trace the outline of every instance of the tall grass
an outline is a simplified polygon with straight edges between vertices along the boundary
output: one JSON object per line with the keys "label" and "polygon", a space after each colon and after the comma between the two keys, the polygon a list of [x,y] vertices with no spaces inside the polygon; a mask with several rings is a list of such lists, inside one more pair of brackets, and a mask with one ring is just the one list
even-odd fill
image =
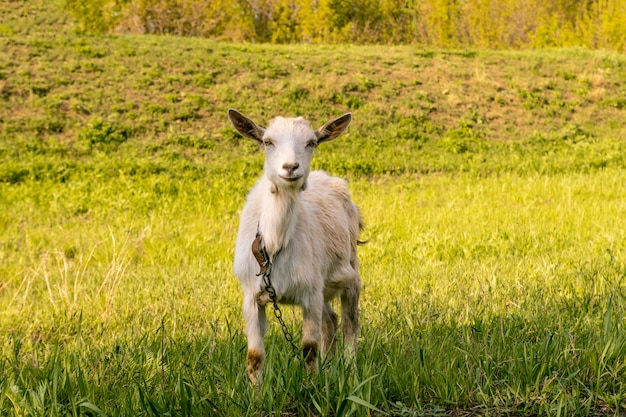
{"label": "tall grass", "polygon": [[[268,413],[343,415],[377,409],[390,413],[433,413],[451,408],[478,412],[555,413],[588,414],[622,410],[625,339],[621,336],[624,313],[624,220],[612,214],[623,210],[623,176],[613,169],[592,174],[536,176],[504,175],[478,179],[469,175],[359,179],[351,184],[369,225],[365,237],[371,241],[361,252],[364,287],[362,306],[363,323],[357,367],[353,370],[340,355],[322,362],[319,373],[307,376],[274,324],[269,336],[266,381],[258,393],[247,384],[243,362],[245,346],[237,285],[230,272],[237,203],[225,223],[213,221],[223,211],[208,208],[213,190],[182,181],[177,199],[168,201],[142,191],[149,184],[131,183],[123,197],[162,201],[161,207],[135,205],[132,218],[119,218],[115,199],[99,204],[109,215],[82,219],[80,230],[64,229],[65,240],[40,241],[33,219],[22,218],[29,226],[33,251],[18,251],[25,257],[2,293],[12,296],[2,313],[5,332],[2,361],[4,412],[20,414],[44,405],[50,415],[93,412],[96,407],[106,415],[159,414],[193,415],[211,413],[222,415]],[[63,218],[47,207],[43,230],[63,229]],[[61,184],[46,191],[72,201],[81,195]],[[299,312],[286,309],[289,326],[298,334]],[[38,185],[20,187],[22,192],[42,191]],[[34,248],[43,244],[55,250],[46,254]]]}

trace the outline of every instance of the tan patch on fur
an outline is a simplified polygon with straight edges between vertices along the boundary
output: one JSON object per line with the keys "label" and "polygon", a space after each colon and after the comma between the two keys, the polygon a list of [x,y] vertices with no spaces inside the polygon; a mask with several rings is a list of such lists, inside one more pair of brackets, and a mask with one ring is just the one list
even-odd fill
{"label": "tan patch on fur", "polygon": [[249,349],[247,355],[247,370],[250,378],[253,383],[257,383],[257,375],[263,363],[264,359],[264,355],[259,351],[254,349]]}

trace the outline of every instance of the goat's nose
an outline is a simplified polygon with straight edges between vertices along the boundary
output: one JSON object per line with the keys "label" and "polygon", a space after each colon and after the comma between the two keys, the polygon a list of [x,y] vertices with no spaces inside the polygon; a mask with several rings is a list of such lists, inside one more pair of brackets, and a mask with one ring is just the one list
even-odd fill
{"label": "goat's nose", "polygon": [[285,170],[291,173],[298,169],[300,165],[299,164],[298,162],[293,162],[295,163],[284,163],[282,167]]}

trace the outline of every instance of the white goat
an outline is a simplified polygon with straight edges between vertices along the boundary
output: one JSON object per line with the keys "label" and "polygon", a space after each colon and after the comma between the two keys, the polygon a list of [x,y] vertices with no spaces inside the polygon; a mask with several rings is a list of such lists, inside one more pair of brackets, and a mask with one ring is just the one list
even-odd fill
{"label": "white goat", "polygon": [[247,358],[247,371],[253,384],[261,379],[261,371],[265,356],[263,340],[267,325],[265,305],[272,301],[259,274],[261,267],[251,248],[258,235],[270,261],[271,280],[278,302],[300,305],[303,313],[302,351],[308,371],[316,367],[319,347],[324,354],[331,348],[337,327],[337,316],[329,301],[335,297],[341,296],[341,313],[345,344],[355,353],[359,318],[358,303],[361,286],[356,249],[362,224],[358,208],[352,201],[345,181],[318,171],[309,172],[313,152],[319,144],[335,139],[349,126],[352,117],[349,112],[314,131],[303,118],[288,118],[278,117],[272,120],[267,128],[261,127],[234,109],[229,109],[228,114],[233,125],[240,134],[257,142],[265,151],[264,173],[249,194],[241,217],[235,252],[234,271],[240,282],[244,293],[243,310],[248,345]]}

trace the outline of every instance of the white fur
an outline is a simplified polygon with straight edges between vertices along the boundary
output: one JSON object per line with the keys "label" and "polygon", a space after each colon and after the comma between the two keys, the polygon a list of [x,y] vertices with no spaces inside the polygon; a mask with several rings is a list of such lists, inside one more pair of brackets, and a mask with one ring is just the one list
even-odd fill
{"label": "white fur", "polygon": [[341,297],[342,322],[346,345],[356,350],[356,333],[358,329],[358,300],[361,286],[356,252],[357,240],[361,224],[358,208],[351,200],[345,181],[318,171],[310,172],[310,164],[313,151],[319,143],[334,139],[346,129],[351,120],[351,115],[347,114],[328,123],[314,132],[303,118],[274,118],[266,130],[231,108],[228,115],[239,132],[261,144],[265,151],[264,173],[249,194],[241,216],[235,254],[234,271],[240,282],[244,293],[243,309],[248,343],[248,372],[253,381],[259,380],[265,354],[263,340],[267,325],[265,305],[271,302],[262,285],[262,277],[257,276],[260,268],[250,249],[258,229],[274,263],[271,278],[279,302],[301,306],[303,313],[303,344],[308,369],[315,367],[318,348],[325,352],[330,348],[334,339],[337,317],[328,301],[335,297]]}

